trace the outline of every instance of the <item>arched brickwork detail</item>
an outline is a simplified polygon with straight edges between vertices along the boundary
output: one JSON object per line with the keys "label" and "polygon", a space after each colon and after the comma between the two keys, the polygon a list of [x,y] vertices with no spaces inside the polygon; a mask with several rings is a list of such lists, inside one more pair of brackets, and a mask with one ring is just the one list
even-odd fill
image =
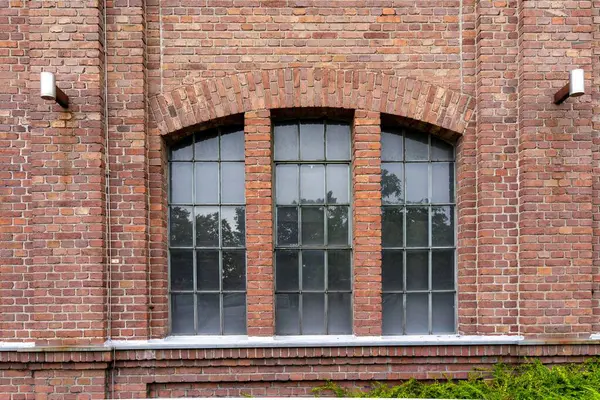
{"label": "arched brickwork detail", "polygon": [[153,97],[150,101],[152,113],[162,135],[173,132],[218,118],[245,112],[266,109],[305,107],[323,107],[365,110],[397,115],[429,126],[429,131],[444,131],[451,132],[450,136],[462,135],[472,117],[475,102],[471,96],[415,79],[392,76],[374,72],[326,69],[316,68],[288,68],[242,73],[210,79],[178,88],[168,93]]}

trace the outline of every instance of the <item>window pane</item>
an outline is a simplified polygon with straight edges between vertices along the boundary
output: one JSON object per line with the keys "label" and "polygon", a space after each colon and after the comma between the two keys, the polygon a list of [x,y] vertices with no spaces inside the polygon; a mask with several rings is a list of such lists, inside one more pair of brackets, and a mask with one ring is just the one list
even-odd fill
{"label": "window pane", "polygon": [[193,137],[189,136],[184,138],[175,144],[171,146],[170,151],[170,160],[185,161],[192,160],[193,152],[193,145],[192,147]]}
{"label": "window pane", "polygon": [[455,297],[454,293],[432,293],[432,323],[433,333],[455,333],[455,306],[454,308]]}
{"label": "window pane", "polygon": [[221,160],[244,160],[244,133],[243,128],[236,127],[234,128],[222,128],[221,131]]}
{"label": "window pane", "polygon": [[333,245],[348,245],[349,240],[348,223],[348,206],[338,206],[336,207],[328,207],[328,244]]}
{"label": "window pane", "polygon": [[431,138],[432,154],[432,161],[452,161],[454,158],[454,147],[450,144],[442,140],[432,136]]}
{"label": "window pane", "polygon": [[394,207],[384,207],[382,211],[382,238],[383,246],[388,247],[403,247],[403,223],[404,213],[403,209]]}
{"label": "window pane", "polygon": [[220,294],[197,294],[198,310],[198,334],[220,334]]}
{"label": "window pane", "polygon": [[382,304],[383,318],[383,335],[399,335],[403,334],[402,324],[403,325],[403,294],[383,294]]}
{"label": "window pane", "polygon": [[328,309],[327,313],[328,323],[328,334],[352,334],[352,324],[351,301],[351,293],[328,293]]}
{"label": "window pane", "polygon": [[245,293],[225,293],[223,296],[223,333],[233,335],[242,335],[246,334],[246,297]]}
{"label": "window pane", "polygon": [[304,207],[302,210],[302,244],[309,245],[320,245],[324,244],[324,207]]}
{"label": "window pane", "polygon": [[173,334],[194,334],[194,303],[192,294],[171,294],[171,308],[172,330]]}
{"label": "window pane", "polygon": [[179,207],[175,206],[170,208],[170,242],[171,246],[192,246],[193,244],[192,207]]}
{"label": "window pane", "polygon": [[403,137],[400,129],[394,130],[386,129],[386,131],[382,131],[381,135],[381,141],[382,161],[403,161]]}
{"label": "window pane", "polygon": [[220,290],[219,263],[219,250],[210,250],[208,251],[197,251],[196,255],[197,269],[197,284],[198,290]]}
{"label": "window pane", "polygon": [[221,207],[221,224],[222,246],[227,247],[243,247],[245,243],[245,207],[239,206],[241,207]]}
{"label": "window pane", "polygon": [[414,293],[406,295],[406,334],[428,334],[428,293]]}
{"label": "window pane", "polygon": [[300,334],[299,323],[299,294],[276,294],[276,334],[281,335]]}
{"label": "window pane", "polygon": [[193,164],[185,162],[183,163],[170,163],[170,173],[171,177],[170,181],[171,203],[192,203],[192,168]]}
{"label": "window pane", "polygon": [[449,203],[454,201],[454,163],[432,163],[432,203]]}
{"label": "window pane", "polygon": [[399,204],[403,203],[404,198],[403,194],[404,190],[403,183],[404,178],[403,173],[404,165],[400,163],[384,163],[382,166],[382,176],[381,180],[382,200],[383,204]]}
{"label": "window pane", "polygon": [[454,242],[454,218],[453,207],[448,206],[444,207],[432,207],[432,246],[453,246]]}
{"label": "window pane", "polygon": [[429,286],[428,279],[429,274],[428,271],[428,251],[408,251],[406,255],[406,280],[407,290],[428,290]]}
{"label": "window pane", "polygon": [[218,141],[217,129],[212,129],[207,131],[199,132],[196,134],[195,139],[196,142],[194,147],[195,155],[195,160],[218,160],[219,156]]}
{"label": "window pane", "polygon": [[219,207],[195,207],[196,221],[196,246],[203,247],[219,247]]}
{"label": "window pane", "polygon": [[348,124],[342,124],[328,123],[327,126],[326,138],[327,142],[327,160],[350,160],[350,128]]}
{"label": "window pane", "polygon": [[328,260],[328,290],[351,290],[351,262],[350,258],[351,252],[348,250],[330,250],[327,252]]}
{"label": "window pane", "polygon": [[326,334],[325,325],[325,295],[320,293],[306,293],[302,295],[303,302],[302,309],[302,334]]}
{"label": "window pane", "polygon": [[324,258],[325,252],[321,250],[302,251],[302,290],[324,290],[325,286],[324,265]]}
{"label": "window pane", "polygon": [[406,225],[407,239],[407,247],[424,247],[428,246],[428,207],[407,207],[407,221]]}
{"label": "window pane", "polygon": [[327,165],[326,169],[327,181],[327,203],[334,204],[347,204],[349,201],[349,165]]}
{"label": "window pane", "polygon": [[170,260],[171,290],[193,290],[193,252],[190,250],[172,250],[170,254]]}
{"label": "window pane", "polygon": [[323,204],[325,199],[325,178],[324,174],[325,170],[323,165],[302,165],[300,171],[301,186],[300,191],[301,200],[303,204]]}
{"label": "window pane", "polygon": [[245,174],[244,169],[245,167],[243,163],[221,163],[221,203],[244,203],[245,199]]}
{"label": "window pane", "polygon": [[280,245],[292,245],[298,243],[298,209],[295,207],[277,207],[277,243]]}
{"label": "window pane", "polygon": [[454,271],[454,250],[434,250],[432,253],[432,290],[450,290],[454,289],[455,276]]}
{"label": "window pane", "polygon": [[276,165],[276,204],[281,205],[299,204],[299,167],[296,165]]}
{"label": "window pane", "polygon": [[405,153],[405,159],[408,161],[424,160],[428,160],[428,152],[429,148],[428,143],[428,135],[423,133],[417,132],[405,131],[405,144],[406,148]]}
{"label": "window pane", "polygon": [[383,250],[382,255],[382,287],[383,291],[399,291],[403,289],[403,250]]}
{"label": "window pane", "polygon": [[315,123],[309,122],[300,123],[300,160],[324,160],[324,122],[319,122]]}
{"label": "window pane", "polygon": [[216,162],[210,162],[206,163],[202,162],[203,163],[195,163],[195,191],[196,203],[205,204],[215,204],[219,202],[218,194],[219,196],[218,178],[219,180],[218,163]]}
{"label": "window pane", "polygon": [[426,203],[429,201],[428,196],[428,175],[429,163],[406,163],[406,203]]}
{"label": "window pane", "polygon": [[244,290],[246,286],[245,250],[228,250],[222,252],[223,256],[222,264],[223,266],[222,276],[223,280],[223,290]]}
{"label": "window pane", "polygon": [[299,291],[299,269],[298,262],[299,252],[295,250],[276,250],[276,291]]}
{"label": "window pane", "polygon": [[294,123],[292,124],[277,124],[274,128],[274,156],[275,160],[299,160],[298,130],[298,125]]}

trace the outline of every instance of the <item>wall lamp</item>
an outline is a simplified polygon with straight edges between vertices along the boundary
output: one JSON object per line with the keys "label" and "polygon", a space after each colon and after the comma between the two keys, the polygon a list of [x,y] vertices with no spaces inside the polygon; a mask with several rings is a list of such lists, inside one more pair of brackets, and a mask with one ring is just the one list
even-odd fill
{"label": "wall lamp", "polygon": [[40,84],[41,98],[47,100],[55,100],[58,104],[64,108],[68,108],[69,101],[68,97],[61,89],[56,86],[56,79],[54,73],[50,72],[41,72],[40,79]]}
{"label": "wall lamp", "polygon": [[570,76],[569,83],[559,90],[554,96],[554,103],[558,105],[565,101],[568,97],[577,97],[582,96],[585,92],[585,88],[584,69],[575,69],[570,71]]}

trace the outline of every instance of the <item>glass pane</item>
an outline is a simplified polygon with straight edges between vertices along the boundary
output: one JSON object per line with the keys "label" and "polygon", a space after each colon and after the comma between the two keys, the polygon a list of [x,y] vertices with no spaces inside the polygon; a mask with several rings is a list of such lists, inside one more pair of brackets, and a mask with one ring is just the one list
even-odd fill
{"label": "glass pane", "polygon": [[432,163],[432,203],[449,203],[454,201],[454,163]]}
{"label": "glass pane", "polygon": [[431,138],[432,154],[432,161],[452,161],[454,158],[454,147],[450,144],[442,140],[432,136]]}
{"label": "glass pane", "polygon": [[407,207],[407,220],[406,224],[407,242],[407,247],[424,247],[428,246],[428,207]]}
{"label": "glass pane", "polygon": [[195,137],[196,142],[194,146],[196,160],[219,160],[218,137],[216,129],[212,129],[207,131],[197,133]]}
{"label": "glass pane", "polygon": [[219,202],[219,190],[218,181],[219,177],[218,170],[218,162],[209,162],[207,163],[203,162],[201,163],[195,163],[195,191],[196,203],[205,204],[214,204]]}
{"label": "glass pane", "polygon": [[170,163],[170,173],[171,177],[170,181],[171,203],[192,203],[192,169],[193,164],[185,162],[183,163]]}
{"label": "glass pane", "polygon": [[387,129],[381,133],[381,141],[382,161],[403,161],[403,137],[400,129],[394,130]]}
{"label": "glass pane", "polygon": [[407,290],[428,290],[429,286],[428,257],[428,251],[408,251],[406,254],[406,282]]}
{"label": "glass pane", "polygon": [[245,207],[240,206],[238,207],[221,207],[221,223],[222,245],[225,247],[243,247],[245,243]]}
{"label": "glass pane", "polygon": [[444,207],[432,207],[432,246],[453,246],[454,242],[454,216],[453,207],[448,206]]}
{"label": "glass pane", "polygon": [[338,206],[336,207],[328,207],[328,243],[331,245],[347,245],[349,241],[348,222],[348,206]]}
{"label": "glass pane", "polygon": [[198,334],[220,334],[220,294],[197,294],[198,308]]}
{"label": "glass pane", "polygon": [[170,242],[171,246],[193,246],[193,232],[192,207],[179,207],[175,206],[170,208]]}
{"label": "glass pane", "polygon": [[302,244],[309,245],[311,244],[316,245],[320,245],[324,244],[324,207],[304,207],[302,210]]}
{"label": "glass pane", "polygon": [[324,160],[324,125],[322,122],[312,123],[313,122],[305,123],[300,123],[300,160]]}
{"label": "glass pane", "polygon": [[277,124],[274,128],[274,156],[275,160],[299,160],[298,130],[298,127],[296,123],[291,124]]}
{"label": "glass pane", "polygon": [[290,245],[298,243],[298,209],[295,207],[277,207],[277,243],[280,245]]}
{"label": "glass pane", "polygon": [[383,325],[382,327],[384,335],[403,335],[403,294],[383,294],[382,302],[383,320]]}
{"label": "glass pane", "polygon": [[299,204],[299,167],[296,165],[276,165],[276,204],[282,205]]}
{"label": "glass pane", "polygon": [[350,258],[351,252],[348,250],[329,250],[327,254],[328,258],[328,290],[351,290],[351,262]]}
{"label": "glass pane", "polygon": [[244,160],[244,133],[243,128],[237,127],[221,128],[221,160]]}
{"label": "glass pane", "polygon": [[180,290],[193,290],[193,252],[190,250],[170,250],[170,274],[171,290],[175,291]]}
{"label": "glass pane", "polygon": [[321,250],[302,251],[302,290],[324,290],[325,286],[324,265],[324,258],[325,252]]}
{"label": "glass pane", "polygon": [[432,325],[433,333],[455,333],[455,305],[454,307],[455,297],[454,293],[432,293]]}
{"label": "glass pane", "polygon": [[382,255],[382,287],[383,291],[399,291],[403,290],[403,250],[383,250]]}
{"label": "glass pane", "polygon": [[295,250],[276,250],[276,291],[299,291],[299,269],[298,262],[299,252]]}
{"label": "glass pane", "polygon": [[403,224],[404,212],[402,208],[383,207],[382,212],[382,243],[384,247],[401,247],[404,245],[403,240]]}
{"label": "glass pane", "polygon": [[334,204],[347,204],[349,201],[349,165],[327,165],[326,169],[327,181],[327,203]]}
{"label": "glass pane", "polygon": [[406,295],[406,334],[428,334],[428,293],[414,293]]}
{"label": "glass pane", "polygon": [[244,163],[221,163],[221,203],[245,203],[245,178]]}
{"label": "glass pane", "polygon": [[428,196],[428,175],[429,163],[406,163],[406,203],[426,203],[429,201]]}
{"label": "glass pane", "polygon": [[246,297],[245,293],[225,293],[223,296],[223,334],[228,335],[246,335]]}
{"label": "glass pane", "polygon": [[299,324],[299,294],[276,294],[276,308],[275,312],[276,320],[276,334],[281,335],[296,335],[300,333]]}
{"label": "glass pane", "polygon": [[197,271],[197,284],[198,290],[220,290],[219,261],[219,250],[213,250],[211,251],[197,251],[196,255]]}
{"label": "glass pane", "polygon": [[300,192],[301,202],[304,204],[323,204],[325,197],[325,179],[324,172],[325,170],[323,165],[302,165],[300,171],[301,177],[300,175],[301,185]]}
{"label": "glass pane", "polygon": [[432,253],[432,290],[453,290],[454,288],[455,277],[454,270],[454,250],[434,250]]}
{"label": "glass pane", "polygon": [[352,334],[351,293],[328,293],[328,309],[327,313],[328,325],[328,334]]}
{"label": "glass pane", "polygon": [[195,207],[196,223],[196,246],[201,247],[219,247],[219,207]]}
{"label": "glass pane", "polygon": [[303,302],[302,309],[302,334],[326,334],[325,325],[325,295],[320,293],[305,293],[302,298]]}
{"label": "glass pane", "polygon": [[384,163],[382,166],[382,178],[381,176],[382,198],[383,204],[399,204],[403,203],[404,198],[403,194],[404,190],[403,181],[404,177],[403,172],[404,167],[402,163]]}
{"label": "glass pane", "polygon": [[193,154],[193,145],[192,147],[193,137],[189,136],[184,138],[170,147],[170,160],[184,161],[188,161],[192,160]]}
{"label": "glass pane", "polygon": [[428,148],[429,150],[428,141],[428,135],[424,133],[407,131],[405,133],[405,144],[406,148],[405,153],[405,158],[407,161],[422,160],[428,160]]}
{"label": "glass pane", "polygon": [[326,138],[327,144],[327,160],[350,160],[350,126],[347,124],[342,124],[328,123],[327,126]]}
{"label": "glass pane", "polygon": [[189,294],[171,294],[171,310],[172,330],[172,334],[194,334],[194,306],[193,295]]}
{"label": "glass pane", "polygon": [[244,290],[246,286],[245,250],[229,250],[222,252],[223,256],[222,264],[223,266],[222,276],[223,280],[223,290]]}

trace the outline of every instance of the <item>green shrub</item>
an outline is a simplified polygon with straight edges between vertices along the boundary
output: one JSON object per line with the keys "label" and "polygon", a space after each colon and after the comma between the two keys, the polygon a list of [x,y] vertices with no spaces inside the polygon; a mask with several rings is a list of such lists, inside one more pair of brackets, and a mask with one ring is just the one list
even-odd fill
{"label": "green shrub", "polygon": [[425,398],[458,399],[512,400],[567,399],[600,399],[600,359],[593,358],[582,364],[569,364],[546,367],[538,360],[517,366],[497,365],[490,371],[474,373],[466,380],[449,380],[442,382],[427,383],[411,379],[397,386],[391,387],[381,383],[377,383],[368,391],[343,388],[334,383],[330,382],[321,387],[315,388],[314,392],[318,395],[332,392],[336,397],[395,398]]}

